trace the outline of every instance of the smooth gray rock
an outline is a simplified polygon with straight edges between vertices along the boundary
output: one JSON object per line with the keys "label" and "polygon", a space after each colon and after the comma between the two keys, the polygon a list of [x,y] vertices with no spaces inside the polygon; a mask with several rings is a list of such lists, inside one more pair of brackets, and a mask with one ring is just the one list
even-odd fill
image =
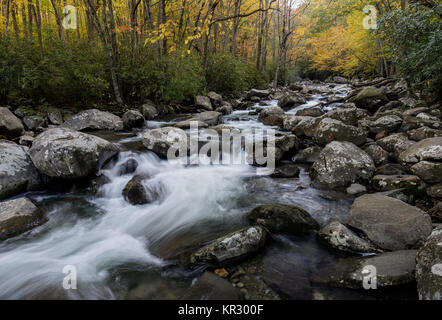
{"label": "smooth gray rock", "polygon": [[326,119],[321,120],[316,128],[314,137],[318,144],[325,145],[333,141],[346,141],[351,142],[358,146],[362,145],[366,142],[367,138],[365,133],[362,129],[353,126],[347,125],[342,122],[341,121],[329,118],[324,118]]}
{"label": "smooth gray rock", "polygon": [[162,128],[149,130],[143,134],[142,139],[143,144],[147,149],[152,151],[162,158],[167,158],[169,149],[173,146],[175,150],[181,150],[185,151],[185,155],[187,155],[188,146],[187,141],[187,136],[183,130],[177,128],[171,127],[166,127]]}
{"label": "smooth gray rock", "polygon": [[283,121],[283,126],[284,130],[290,131],[299,137],[313,137],[315,133],[317,126],[322,119],[319,117],[295,116],[286,116]]}
{"label": "smooth gray rock", "polygon": [[367,241],[359,237],[352,231],[338,221],[333,221],[318,231],[318,236],[320,240],[337,249],[342,251],[367,253],[368,252],[375,252],[376,248],[371,244]]}
{"label": "smooth gray rock", "polygon": [[345,187],[352,183],[360,181],[368,181],[373,174],[375,168],[373,161],[368,154],[350,142],[333,141],[326,146],[321,152],[312,167],[311,172],[311,176],[316,182],[325,187],[332,189]]}
{"label": "smooth gray rock", "polygon": [[23,233],[45,222],[41,212],[37,206],[32,201],[25,197],[3,202],[0,202],[0,241]]}
{"label": "smooth gray rock", "polygon": [[130,129],[144,126],[145,122],[145,118],[144,117],[139,111],[135,110],[127,110],[129,111],[125,112],[122,118],[123,124],[125,129]]}
{"label": "smooth gray rock", "polygon": [[396,158],[397,159],[402,152],[406,150],[414,144],[415,144],[415,142],[408,139],[408,136],[404,133],[396,133],[398,134],[393,134],[381,139],[380,139],[375,142],[385,150],[392,154],[392,156]]}
{"label": "smooth gray rock", "polygon": [[209,111],[212,111],[213,109],[212,104],[209,97],[199,95],[195,97],[195,105],[197,109],[201,109]]}
{"label": "smooth gray rock", "polygon": [[376,166],[384,165],[384,164],[388,163],[389,157],[389,153],[379,146],[380,145],[374,144],[370,144],[370,145],[366,147],[363,149],[373,160]]}
{"label": "smooth gray rock", "polygon": [[68,179],[79,179],[88,177],[96,173],[106,161],[118,152],[118,148],[110,142],[95,136],[64,128],[49,129],[36,137],[30,150],[29,153],[33,163],[40,172],[50,177]]}
{"label": "smooth gray rock", "polygon": [[152,120],[158,116],[159,114],[159,112],[155,105],[151,102],[147,102],[141,106],[141,112],[145,119],[148,120]]}
{"label": "smooth gray rock", "polygon": [[238,300],[241,298],[241,294],[239,290],[233,287],[230,282],[222,278],[211,272],[206,271],[192,286],[188,289],[183,298],[185,300]]}
{"label": "smooth gray rock", "polygon": [[89,109],[76,114],[62,124],[62,127],[68,128],[73,130],[82,131],[104,130],[121,131],[124,127],[123,122],[120,117],[108,112],[101,111],[97,109]]}
{"label": "smooth gray rock", "polygon": [[346,189],[346,193],[350,195],[359,195],[367,192],[367,188],[365,186],[358,184],[352,184]]}
{"label": "smooth gray rock", "polygon": [[266,238],[266,233],[262,227],[258,226],[253,226],[239,230],[213,241],[206,246],[200,249],[191,255],[190,260],[190,264],[212,264],[218,266],[226,266],[239,261],[247,257],[256,252],[264,246]]}
{"label": "smooth gray rock", "polygon": [[13,138],[20,136],[24,133],[24,128],[22,123],[20,119],[15,116],[8,108],[4,107],[0,107],[0,136],[4,136],[8,137]]}
{"label": "smooth gray rock", "polygon": [[23,122],[28,131],[29,130],[33,131],[39,128],[47,127],[48,126],[48,122],[46,118],[40,115],[33,115],[31,116],[26,116],[23,118]]}
{"label": "smooth gray rock", "polygon": [[350,215],[348,221],[348,225],[365,233],[368,238],[375,244],[381,248],[389,250],[400,250],[410,248],[420,243],[431,233],[432,225],[430,216],[418,208],[409,205],[399,200],[386,196],[374,194],[367,194],[355,199],[350,211]]}
{"label": "smooth gray rock", "polygon": [[414,144],[408,148],[399,155],[399,160],[404,163],[416,163],[425,160],[442,162],[442,137],[435,137],[422,140]]}
{"label": "smooth gray rock", "polygon": [[28,148],[6,140],[0,140],[0,200],[28,191],[35,190],[40,186],[40,176],[31,159],[28,154]]}
{"label": "smooth gray rock", "polygon": [[428,183],[433,184],[437,183],[442,182],[442,163],[440,162],[421,161],[416,164],[415,164],[410,168],[413,173],[418,176],[423,180]]}

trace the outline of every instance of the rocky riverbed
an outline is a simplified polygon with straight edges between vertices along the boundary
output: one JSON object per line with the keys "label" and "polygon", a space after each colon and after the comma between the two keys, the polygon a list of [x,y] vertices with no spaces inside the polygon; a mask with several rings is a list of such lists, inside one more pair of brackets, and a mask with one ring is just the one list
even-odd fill
{"label": "rocky riverbed", "polygon": [[[151,102],[118,114],[92,109],[75,113],[53,108],[45,114],[30,114],[21,108],[0,107],[0,298],[13,299],[323,299],[441,299],[442,275],[441,227],[442,213],[442,112],[440,104],[428,105],[411,94],[403,83],[380,79],[369,83],[349,83],[344,79],[326,82],[302,81],[277,90],[252,90],[237,98],[225,98],[213,92],[195,98],[195,105],[182,114],[183,109],[159,108]],[[209,129],[237,134],[246,133],[245,145],[254,139],[253,129],[275,130],[274,147],[277,165],[272,175],[259,175],[254,164],[194,164],[166,161],[168,150],[175,145],[188,151],[187,139],[192,120],[202,133]],[[63,289],[63,268],[73,265],[78,277],[78,290]],[[376,271],[376,289],[365,289],[367,269]],[[243,149],[232,155],[249,157]]]}

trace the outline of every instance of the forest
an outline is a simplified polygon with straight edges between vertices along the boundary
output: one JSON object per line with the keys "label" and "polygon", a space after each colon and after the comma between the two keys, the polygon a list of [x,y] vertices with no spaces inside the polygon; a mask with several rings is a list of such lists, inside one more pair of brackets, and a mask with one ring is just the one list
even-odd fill
{"label": "forest", "polygon": [[126,1],[96,0],[1,0],[0,63],[0,103],[41,109],[49,106],[85,108],[94,105],[102,106],[139,104],[148,99],[160,104],[185,105],[193,103],[193,96],[212,90],[224,94],[236,94],[247,89],[287,84],[301,77],[323,80],[330,76],[340,75],[349,78],[361,78],[392,77],[405,79],[411,87],[427,94],[431,100],[440,96],[441,80],[441,4],[434,0],[382,0],[372,4],[363,0],[130,0]]}

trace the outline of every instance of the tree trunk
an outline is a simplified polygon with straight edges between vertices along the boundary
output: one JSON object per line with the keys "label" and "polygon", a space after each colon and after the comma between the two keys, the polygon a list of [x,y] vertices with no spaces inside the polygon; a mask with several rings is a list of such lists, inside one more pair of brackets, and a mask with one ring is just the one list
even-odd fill
{"label": "tree trunk", "polygon": [[54,0],[51,0],[52,8],[53,6],[56,22],[58,29],[60,39],[62,42],[64,47],[65,45],[66,47],[66,43],[64,34],[61,21],[61,17],[58,10],[57,6]]}

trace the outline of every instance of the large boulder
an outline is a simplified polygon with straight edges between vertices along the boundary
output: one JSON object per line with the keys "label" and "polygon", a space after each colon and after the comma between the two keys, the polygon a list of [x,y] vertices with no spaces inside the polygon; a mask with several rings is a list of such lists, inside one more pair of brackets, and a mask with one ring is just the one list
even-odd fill
{"label": "large boulder", "polygon": [[389,157],[389,153],[379,146],[380,145],[375,144],[371,144],[364,148],[364,150],[373,160],[376,166],[384,165],[384,164],[388,163]]}
{"label": "large boulder", "polygon": [[416,163],[424,160],[440,162],[442,161],[442,137],[435,137],[422,140],[412,145],[404,151],[399,155],[399,160],[404,163]]}
{"label": "large boulder", "polygon": [[387,115],[379,118],[371,123],[369,130],[371,132],[376,134],[382,131],[393,132],[397,130],[401,125],[403,120],[399,117],[395,115]]}
{"label": "large boulder", "polygon": [[141,112],[145,119],[148,120],[152,120],[158,116],[159,114],[159,112],[155,105],[151,102],[149,101],[147,102],[141,106]]}
{"label": "large boulder", "polygon": [[284,111],[279,107],[273,106],[262,109],[260,112],[259,117],[258,119],[263,122],[263,124],[271,126],[277,126],[282,125],[284,117]]}
{"label": "large boulder", "polygon": [[341,121],[347,125],[358,126],[359,114],[363,110],[356,108],[356,107],[353,103],[345,103],[347,104],[340,105],[340,106],[329,111],[324,115],[323,114],[323,118],[330,118]]}
{"label": "large boulder", "polygon": [[368,257],[344,258],[332,263],[325,264],[319,271],[314,282],[317,283],[355,289],[362,289],[367,285],[372,285],[376,284],[375,288],[380,288],[407,284],[415,282],[416,256],[416,250],[399,250],[401,251],[389,252],[374,256]]}
{"label": "large boulder", "polygon": [[368,238],[379,247],[389,250],[398,250],[410,248],[418,244],[422,241],[431,233],[432,225],[430,216],[421,210],[396,199],[382,195],[372,194],[368,194],[357,198],[352,205],[348,221],[348,225],[365,233]]}
{"label": "large boulder", "polygon": [[367,241],[359,237],[352,231],[338,221],[332,221],[318,232],[318,236],[320,240],[335,248],[339,250],[351,252],[359,252],[363,253],[368,252],[372,252],[376,251],[375,247]]}
{"label": "large boulder", "polygon": [[76,114],[66,121],[64,122],[62,126],[73,130],[82,131],[104,130],[108,130],[121,131],[124,127],[123,122],[120,117],[108,112],[101,111],[97,109],[89,109]]}
{"label": "large boulder", "polygon": [[222,113],[214,111],[205,111],[207,112],[202,112],[198,114],[197,114],[190,119],[188,120],[196,121],[200,121],[205,123],[210,126],[214,126],[222,122]]}
{"label": "large boulder", "polygon": [[260,99],[267,98],[269,96],[270,92],[269,90],[265,90],[251,89],[247,94],[247,98],[249,99],[253,97],[257,97],[262,98]]}
{"label": "large boulder", "polygon": [[280,98],[278,102],[278,106],[282,108],[283,110],[287,110],[306,103],[306,99],[301,95],[297,93],[293,93],[293,94],[286,93]]}
{"label": "large boulder", "polygon": [[375,167],[372,159],[362,150],[352,143],[346,142],[333,141],[326,146],[321,152],[312,167],[311,174],[312,178],[322,186],[333,189],[345,187],[352,183],[360,181],[368,181],[373,174]]}
{"label": "large boulder", "polygon": [[434,229],[429,237],[425,241],[423,245],[419,250],[416,257],[416,276],[419,299],[424,300],[442,300],[442,226],[437,227],[439,228]]}
{"label": "large boulder", "polygon": [[145,118],[144,117],[139,111],[135,110],[127,110],[129,111],[125,112],[122,118],[123,124],[125,129],[130,129],[144,126],[145,122]]}
{"label": "large boulder", "polygon": [[304,116],[319,117],[323,115],[324,113],[320,107],[314,106],[315,107],[310,107],[299,110],[294,114],[297,116]]}
{"label": "large boulder", "polygon": [[312,218],[308,212],[301,208],[294,206],[283,204],[270,204],[268,205],[262,205],[253,209],[247,216],[248,220],[252,223],[261,225],[271,232],[301,233],[317,229],[319,228],[319,224]]}
{"label": "large boulder", "polygon": [[387,103],[388,99],[381,90],[375,87],[365,87],[357,94],[353,97],[349,99],[349,102],[353,102],[359,108],[366,109],[374,112],[381,106]]}
{"label": "large boulder", "polygon": [[40,128],[47,127],[48,123],[47,118],[41,115],[29,115],[31,116],[26,116],[23,118],[23,122],[25,126],[27,129],[28,130],[34,131]]}
{"label": "large boulder", "polygon": [[36,205],[32,201],[25,197],[3,202],[0,202],[0,241],[4,240],[11,237],[16,236],[29,230],[45,222],[42,213]]}
{"label": "large boulder", "polygon": [[174,145],[175,150],[186,150],[186,155],[188,149],[187,136],[183,130],[177,128],[171,127],[164,127],[162,128],[149,130],[143,134],[142,139],[143,144],[147,149],[152,151],[162,158],[167,158],[169,149]]}
{"label": "large boulder", "polygon": [[210,264],[218,266],[226,266],[239,261],[247,257],[256,252],[264,246],[266,238],[266,232],[261,226],[253,226],[251,227],[245,228],[217,239],[213,241],[206,246],[200,249],[191,255],[190,260],[190,264]]}
{"label": "large boulder", "polygon": [[315,133],[315,139],[317,143],[321,145],[325,145],[333,141],[348,141],[353,143],[359,146],[365,143],[367,138],[364,131],[360,128],[345,124],[341,121],[329,118],[324,118],[326,119],[321,120],[316,128]]}
{"label": "large boulder", "polygon": [[0,200],[10,197],[23,192],[37,189],[40,184],[40,179],[39,174],[28,154],[28,148],[23,146],[18,145],[12,142],[4,140],[0,140]]}
{"label": "large boulder", "polygon": [[290,131],[299,137],[313,137],[315,133],[317,126],[321,120],[321,117],[293,116],[287,116],[283,121],[283,126],[284,130]]}
{"label": "large boulder", "polygon": [[67,179],[79,179],[88,177],[96,173],[106,161],[118,152],[118,148],[110,142],[95,136],[64,128],[55,128],[47,130],[35,138],[32,147],[29,151],[32,161],[38,170],[49,177]]}
{"label": "large boulder", "polygon": [[195,97],[195,105],[197,109],[207,110],[208,111],[212,111],[213,109],[212,104],[209,97],[199,95]]}
{"label": "large boulder", "polygon": [[418,176],[423,180],[428,183],[433,184],[437,183],[442,182],[442,162],[441,162],[420,161],[419,163],[415,164],[410,168],[412,172]]}
{"label": "large boulder", "polygon": [[208,93],[207,96],[210,100],[213,107],[216,108],[220,107],[222,103],[223,100],[221,95],[216,93],[212,91]]}
{"label": "large boulder", "polygon": [[416,141],[420,141],[429,138],[438,137],[442,137],[442,130],[439,130],[426,127],[419,127],[421,128],[414,129],[406,132],[407,136],[408,134],[409,139]]}
{"label": "large boulder", "polygon": [[8,137],[13,138],[20,136],[24,133],[24,128],[22,123],[19,118],[16,117],[8,108],[4,107],[0,107],[0,136],[4,136]]}
{"label": "large boulder", "polygon": [[396,133],[398,134],[393,134],[381,139],[380,139],[375,142],[385,150],[389,152],[393,157],[397,159],[399,156],[399,154],[406,150],[416,142],[409,140],[407,135],[403,133]]}

